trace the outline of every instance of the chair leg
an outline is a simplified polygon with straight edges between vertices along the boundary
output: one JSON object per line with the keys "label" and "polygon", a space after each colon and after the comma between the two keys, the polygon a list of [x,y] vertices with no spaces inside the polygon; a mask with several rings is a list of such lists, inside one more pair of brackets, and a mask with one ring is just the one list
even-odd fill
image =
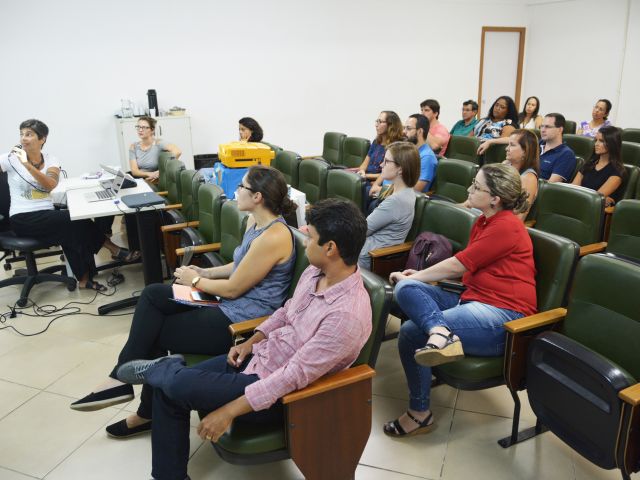
{"label": "chair leg", "polygon": [[499,445],[504,448],[508,448],[511,446],[529,439],[547,431],[549,429],[538,420],[537,420],[535,426],[519,431],[518,432],[519,424],[519,420],[521,408],[521,403],[517,391],[509,389],[509,390],[514,401],[514,409],[511,435],[502,439],[498,440]]}

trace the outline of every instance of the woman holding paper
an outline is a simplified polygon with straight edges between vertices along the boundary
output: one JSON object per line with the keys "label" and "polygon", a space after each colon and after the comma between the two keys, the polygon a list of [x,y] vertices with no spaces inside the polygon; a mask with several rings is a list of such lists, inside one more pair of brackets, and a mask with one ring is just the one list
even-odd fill
{"label": "woman holding paper", "polygon": [[[193,307],[174,302],[171,286],[159,284],[148,285],[142,292],[134,314],[129,337],[120,354],[117,362],[108,379],[83,398],[71,404],[73,410],[92,411],[134,399],[133,388],[116,380],[115,373],[119,365],[136,358],[155,358],[166,355],[167,351],[213,355],[227,352],[233,343],[227,328],[232,323],[271,314],[284,303],[291,281],[296,257],[292,233],[283,220],[283,216],[295,210],[296,206],[288,197],[286,181],[280,172],[270,167],[256,166],[250,168],[238,187],[237,193],[238,209],[252,213],[242,244],[234,252],[234,261],[227,265],[205,269],[193,266],[178,268],[175,273],[177,284],[195,287],[207,293],[221,297],[220,303],[215,306]],[[108,434],[113,437],[123,438],[151,430],[151,412],[152,388],[144,386],[141,398],[141,403],[136,414],[107,427]]]}

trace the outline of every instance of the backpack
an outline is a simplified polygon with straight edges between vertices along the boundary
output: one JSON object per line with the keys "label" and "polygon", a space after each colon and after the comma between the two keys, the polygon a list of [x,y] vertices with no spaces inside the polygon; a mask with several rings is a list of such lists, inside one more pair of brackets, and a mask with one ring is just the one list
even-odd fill
{"label": "backpack", "polygon": [[428,232],[422,232],[416,238],[409,253],[405,269],[421,270],[438,263],[443,260],[452,256],[452,247],[450,242],[445,236]]}

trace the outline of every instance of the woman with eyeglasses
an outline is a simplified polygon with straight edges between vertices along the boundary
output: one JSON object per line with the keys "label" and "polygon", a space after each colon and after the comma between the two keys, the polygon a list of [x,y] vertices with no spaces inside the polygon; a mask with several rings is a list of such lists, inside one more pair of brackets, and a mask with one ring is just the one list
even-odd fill
{"label": "woman with eyeglasses", "polygon": [[607,99],[599,99],[594,106],[592,110],[592,119],[590,122],[586,120],[581,122],[575,134],[595,138],[596,134],[602,127],[611,126],[611,122],[607,119],[612,107],[612,103]]}
{"label": "woman with eyeglasses", "polygon": [[594,153],[592,157],[576,175],[572,183],[581,186],[595,190],[606,197],[606,206],[611,206],[620,200],[623,192],[621,187],[625,173],[625,169],[621,159],[622,141],[620,129],[613,126],[603,126],[596,132],[595,137]]}
{"label": "woman with eyeglasses", "polygon": [[113,257],[126,262],[136,260],[139,256],[139,252],[132,252],[113,243],[92,220],[71,220],[69,210],[55,210],[50,192],[58,185],[60,172],[60,163],[54,156],[42,151],[49,134],[49,127],[43,122],[36,119],[28,119],[19,125],[20,143],[7,154],[0,155],[0,169],[6,173],[11,201],[9,211],[11,228],[17,235],[35,239],[46,245],[61,245],[80,288],[103,292],[107,290],[106,286],[94,280],[96,272],[93,255],[99,252],[103,247],[109,250]]}
{"label": "woman with eyeglasses", "polygon": [[[503,164],[488,164],[481,168],[468,191],[470,204],[482,212],[472,228],[467,247],[452,257],[421,271],[407,270],[390,274],[390,282],[396,284],[394,295],[397,303],[409,318],[401,327],[398,339],[398,347],[409,388],[409,408],[400,417],[385,424],[384,433],[390,436],[399,437],[428,433],[433,427],[433,417],[430,406],[431,367],[461,359],[465,353],[476,356],[498,356],[504,353],[505,336],[504,323],[536,312],[535,268],[532,243],[524,225],[516,215],[527,208],[526,192],[522,188],[520,176],[513,167]],[[465,289],[461,294],[443,289],[431,282],[461,278]]]}
{"label": "woman with eyeglasses", "polygon": [[132,175],[137,178],[144,178],[152,183],[157,183],[159,176],[158,165],[158,161],[160,154],[163,150],[171,152],[176,159],[180,157],[181,151],[174,145],[165,143],[155,137],[156,120],[152,117],[142,116],[137,121],[136,129],[139,140],[131,145],[129,151],[129,156],[130,170]]}
{"label": "woman with eyeglasses", "polygon": [[375,181],[379,176],[382,169],[382,162],[384,158],[386,147],[392,143],[403,140],[403,125],[398,115],[392,111],[382,111],[375,122],[376,133],[376,137],[373,141],[365,158],[358,170],[358,174],[370,181]]}
{"label": "woman with eyeglasses", "polygon": [[[236,198],[238,209],[250,213],[247,229],[240,246],[234,252],[232,263],[207,269],[194,266],[180,267],[175,271],[176,283],[192,287],[220,298],[218,306],[193,307],[174,302],[171,285],[153,284],[145,287],[138,302],[133,318],[129,336],[108,379],[83,398],[71,404],[73,410],[90,411],[129,401],[134,398],[133,388],[118,381],[115,376],[118,366],[133,359],[151,359],[166,355],[167,351],[215,355],[227,352],[233,343],[228,328],[231,323],[269,315],[284,303],[291,283],[296,256],[293,235],[282,217],[295,211],[296,205],[288,197],[286,180],[280,172],[271,167],[255,166],[250,168],[238,186]],[[111,437],[124,438],[151,430],[152,406],[152,388],[144,387],[137,413],[107,427],[107,432]]]}
{"label": "woman with eyeglasses", "polygon": [[489,147],[494,144],[507,144],[509,137],[518,125],[518,111],[512,98],[508,96],[502,96],[495,100],[489,111],[488,115],[477,123],[474,129],[474,135],[480,139],[481,143],[477,151],[479,155],[484,154]]}
{"label": "woman with eyeglasses", "polygon": [[371,265],[370,251],[376,249],[399,244],[404,242],[409,231],[414,218],[416,195],[413,189],[418,180],[420,173],[420,156],[417,148],[414,144],[407,142],[396,142],[389,145],[382,163],[381,179],[391,181],[390,192],[367,218],[367,236],[364,246],[361,251],[358,262],[361,268],[370,269]]}

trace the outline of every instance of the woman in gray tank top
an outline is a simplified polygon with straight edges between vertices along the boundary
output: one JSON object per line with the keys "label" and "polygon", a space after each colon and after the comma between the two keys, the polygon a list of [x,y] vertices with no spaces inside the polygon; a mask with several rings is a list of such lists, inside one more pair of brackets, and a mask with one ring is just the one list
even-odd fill
{"label": "woman in gray tank top", "polygon": [[[176,283],[193,286],[207,293],[220,296],[221,301],[218,307],[192,307],[174,302],[171,285],[153,284],[145,287],[140,297],[133,317],[130,334],[108,379],[83,398],[71,404],[72,409],[84,411],[94,410],[132,400],[134,396],[132,387],[116,380],[115,373],[119,365],[136,358],[154,358],[165,355],[167,351],[216,355],[227,352],[232,344],[228,328],[230,323],[271,314],[284,303],[292,278],[296,256],[293,235],[281,217],[295,211],[296,206],[288,197],[286,181],[280,172],[270,167],[252,166],[239,185],[236,194],[239,209],[251,213],[250,222],[241,244],[234,252],[233,262],[226,265],[207,269],[191,266],[178,268],[175,273]],[[152,400],[152,389],[145,385],[137,413],[107,427],[107,433],[113,437],[123,438],[151,430]]]}
{"label": "woman in gray tank top", "polygon": [[145,178],[153,183],[157,182],[159,176],[158,167],[158,161],[161,151],[165,150],[171,152],[176,159],[180,157],[181,151],[174,145],[165,143],[155,137],[156,120],[151,117],[143,116],[138,119],[136,129],[140,141],[131,144],[129,151],[129,157],[130,169],[133,176],[137,178]]}

